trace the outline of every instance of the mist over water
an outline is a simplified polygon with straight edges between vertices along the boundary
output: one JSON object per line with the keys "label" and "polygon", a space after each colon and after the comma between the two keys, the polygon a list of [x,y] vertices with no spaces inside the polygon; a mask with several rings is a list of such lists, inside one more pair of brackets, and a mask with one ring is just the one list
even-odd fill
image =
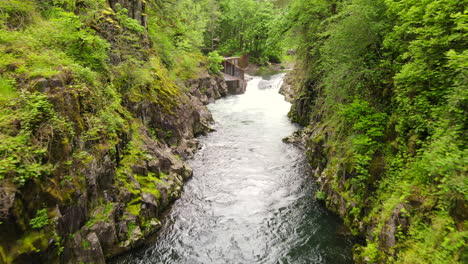
{"label": "mist over water", "polygon": [[290,106],[278,92],[285,74],[278,74],[268,78],[254,77],[248,84],[247,91],[244,95],[232,96],[217,101],[209,106],[216,123],[214,127],[217,131],[199,139],[202,147],[190,162],[195,175],[186,185],[181,198],[176,202],[166,218],[157,239],[150,245],[113,261],[120,264],[173,263],[195,264],[206,263],[320,263],[341,264],[352,263],[351,249],[352,243],[348,238],[338,235],[337,231],[340,225],[339,219],[324,210],[314,199],[315,188],[303,152],[292,145],[283,143],[282,139],[298,129],[287,117]]}

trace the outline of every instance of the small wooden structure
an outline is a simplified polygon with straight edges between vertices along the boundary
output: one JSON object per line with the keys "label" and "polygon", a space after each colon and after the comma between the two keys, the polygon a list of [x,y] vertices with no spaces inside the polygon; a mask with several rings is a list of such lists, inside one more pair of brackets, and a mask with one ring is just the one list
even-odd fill
{"label": "small wooden structure", "polygon": [[[223,63],[223,68],[222,72],[230,93],[237,94],[245,92],[245,90],[247,83],[245,80],[245,73],[244,69],[248,64],[248,58],[245,56],[241,57],[228,57],[224,59]],[[239,67],[243,65],[243,68]]]}

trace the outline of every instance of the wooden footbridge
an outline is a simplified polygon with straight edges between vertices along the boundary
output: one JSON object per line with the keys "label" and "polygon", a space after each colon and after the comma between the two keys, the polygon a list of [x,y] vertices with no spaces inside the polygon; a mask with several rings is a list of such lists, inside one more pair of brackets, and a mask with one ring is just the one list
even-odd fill
{"label": "wooden footbridge", "polygon": [[248,64],[248,56],[243,56],[241,57],[228,57],[224,58],[223,65],[222,73],[227,85],[230,92],[236,94],[245,92],[246,87],[247,83],[245,80],[245,69]]}

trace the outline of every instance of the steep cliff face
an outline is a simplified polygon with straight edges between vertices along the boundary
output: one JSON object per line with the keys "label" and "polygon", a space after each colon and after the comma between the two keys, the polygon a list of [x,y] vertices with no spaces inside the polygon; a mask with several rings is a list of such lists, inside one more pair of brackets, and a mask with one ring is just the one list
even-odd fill
{"label": "steep cliff face", "polygon": [[325,201],[327,207],[342,217],[353,234],[364,237],[366,241],[354,248],[355,263],[466,263],[468,258],[466,249],[468,200],[466,154],[467,109],[466,63],[467,31],[460,25],[466,25],[466,10],[456,1],[370,1],[366,0],[340,1],[293,1],[291,20],[300,22],[295,30],[302,33],[297,67],[291,74],[294,88],[285,86],[284,90],[297,91],[289,116],[296,122],[306,127],[302,133],[286,140],[290,142],[302,142],[306,147],[306,152],[320,188],[316,196]]}
{"label": "steep cliff face", "polygon": [[[418,168],[418,159],[401,164],[393,164],[395,157],[385,152],[393,142],[385,142],[389,145],[377,151],[368,160],[368,166],[360,168],[354,155],[357,155],[345,138],[341,138],[343,132],[338,132],[333,121],[334,117],[326,117],[311,113],[318,110],[310,100],[309,91],[305,91],[304,83],[296,84],[301,92],[295,99],[290,112],[290,118],[307,126],[284,140],[285,142],[296,144],[305,150],[319,189],[315,195],[317,199],[323,200],[327,208],[341,217],[345,222],[351,233],[363,241],[354,248],[355,263],[427,263],[434,252],[438,252],[436,263],[466,263],[467,255],[464,245],[467,236],[466,229],[468,206],[467,199],[460,194],[443,195],[441,190],[442,184],[436,185],[416,182],[411,170]],[[435,166],[445,158],[432,156],[433,160],[422,157],[424,166]],[[406,168],[404,174],[410,180],[403,180],[394,175],[394,169],[401,165]],[[466,173],[461,166],[450,173],[453,177],[466,178]],[[359,169],[363,169],[368,177],[364,186],[356,182],[359,177]],[[410,142],[408,148],[414,148],[415,142]],[[462,183],[451,188],[464,188]],[[315,95],[319,101],[325,98]],[[354,134],[350,138],[359,136]],[[461,158],[457,153],[455,157]],[[448,188],[444,192],[450,192]]]}
{"label": "steep cliff face", "polygon": [[160,214],[180,195],[183,183],[193,174],[183,160],[197,150],[195,135],[209,131],[211,116],[204,104],[227,94],[223,81],[216,76],[190,81],[194,85],[187,94],[184,87],[177,86],[160,60],[147,35],[147,7],[145,1],[113,1],[5,1],[0,6],[2,11],[0,34],[1,65],[0,130],[0,263],[104,263],[106,258],[132,248],[160,227]]}

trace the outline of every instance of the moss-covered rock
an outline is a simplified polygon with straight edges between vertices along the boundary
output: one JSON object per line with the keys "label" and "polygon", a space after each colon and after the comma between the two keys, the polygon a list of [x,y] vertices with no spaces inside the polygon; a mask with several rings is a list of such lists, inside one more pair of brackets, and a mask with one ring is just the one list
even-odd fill
{"label": "moss-covered rock", "polygon": [[[148,13],[157,14],[143,1],[8,1],[0,3],[0,24],[0,234],[0,263],[104,263],[106,258],[120,253],[137,245],[161,226],[160,217],[172,202],[180,196],[183,184],[193,173],[181,157],[187,157],[196,150],[195,136],[209,131],[211,116],[201,99],[186,89],[161,61],[158,52],[149,40],[147,32],[153,30],[146,22]],[[226,95],[225,86],[218,76],[196,81],[198,90],[211,90],[215,99]]]}

